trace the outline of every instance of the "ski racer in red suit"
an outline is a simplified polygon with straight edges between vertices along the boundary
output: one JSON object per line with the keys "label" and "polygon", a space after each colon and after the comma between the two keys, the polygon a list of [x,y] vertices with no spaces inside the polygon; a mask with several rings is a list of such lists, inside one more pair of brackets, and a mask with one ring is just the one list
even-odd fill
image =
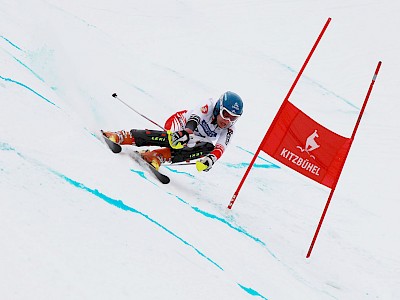
{"label": "ski racer in red suit", "polygon": [[161,146],[162,148],[141,153],[142,157],[151,164],[158,170],[161,164],[165,162],[176,163],[201,158],[196,164],[198,171],[209,171],[217,160],[221,157],[229,144],[232,136],[236,130],[234,125],[243,112],[243,103],[241,98],[236,93],[227,91],[217,100],[210,99],[201,103],[201,105],[189,111],[185,110],[177,112],[167,120],[164,127],[168,131],[146,130],[131,129],[131,131],[103,132],[109,139],[120,145],[151,146]]}

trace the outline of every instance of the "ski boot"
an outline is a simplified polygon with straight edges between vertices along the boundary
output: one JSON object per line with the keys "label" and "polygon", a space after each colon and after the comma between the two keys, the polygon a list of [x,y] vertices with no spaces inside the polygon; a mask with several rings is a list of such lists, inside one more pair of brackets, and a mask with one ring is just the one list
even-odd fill
{"label": "ski boot", "polygon": [[162,149],[158,149],[151,151],[147,151],[140,153],[143,159],[149,163],[157,170],[158,170],[161,164],[167,162],[171,162],[171,149],[169,148],[160,148]]}
{"label": "ski boot", "polygon": [[106,131],[102,133],[106,136],[106,137],[115,143],[121,145],[133,145],[135,144],[135,140],[133,136],[131,135],[130,131],[126,132],[128,131],[120,130],[122,131],[112,132]]}

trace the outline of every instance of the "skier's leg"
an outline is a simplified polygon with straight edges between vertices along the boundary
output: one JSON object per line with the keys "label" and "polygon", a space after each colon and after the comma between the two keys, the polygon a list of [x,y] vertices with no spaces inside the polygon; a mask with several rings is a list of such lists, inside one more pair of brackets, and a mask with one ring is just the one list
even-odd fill
{"label": "skier's leg", "polygon": [[199,142],[201,143],[197,143],[194,147],[185,147],[182,149],[177,150],[173,149],[171,151],[171,162],[174,163],[185,161],[192,160],[202,157],[210,153],[214,149],[214,145],[212,143],[206,142]]}
{"label": "skier's leg", "polygon": [[164,131],[154,130],[146,130],[132,129],[128,131],[123,130],[115,132],[105,131],[104,133],[107,138],[120,145],[134,145],[139,147],[144,146],[152,146],[171,147],[170,143],[168,139],[168,133]]}
{"label": "skier's leg", "polygon": [[155,130],[146,130],[132,129],[131,131],[130,129],[130,134],[134,139],[135,145],[139,147],[144,146],[154,146],[169,147],[168,137],[167,132],[163,131]]}
{"label": "skier's leg", "polygon": [[161,164],[165,162],[177,163],[178,162],[193,160],[204,156],[210,153],[214,148],[214,144],[206,142],[202,142],[197,144],[193,147],[185,147],[182,149],[177,150],[168,148],[163,148],[145,152],[141,153],[143,159],[150,163],[158,170]]}
{"label": "skier's leg", "polygon": [[189,141],[190,137],[188,132],[184,130],[173,132],[169,131],[147,130],[132,129],[128,132],[123,130],[115,132],[103,132],[104,135],[112,141],[120,145],[134,145],[139,147],[144,146],[153,146],[168,147],[174,149],[179,149],[183,148],[185,144]]}
{"label": "skier's leg", "polygon": [[134,139],[136,146],[155,146],[166,147],[174,149],[179,149],[183,148],[185,144],[189,141],[190,137],[188,132],[184,130],[173,132],[169,131],[165,132],[166,131],[148,130],[141,130],[133,129],[129,132]]}

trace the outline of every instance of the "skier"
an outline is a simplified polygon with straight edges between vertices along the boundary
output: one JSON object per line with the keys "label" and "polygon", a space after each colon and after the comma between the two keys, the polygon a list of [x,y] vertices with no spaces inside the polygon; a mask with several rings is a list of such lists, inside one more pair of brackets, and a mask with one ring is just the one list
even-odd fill
{"label": "skier", "polygon": [[165,162],[169,162],[173,163],[191,160],[201,158],[196,164],[197,171],[209,171],[217,160],[221,157],[229,143],[235,130],[234,125],[243,112],[243,102],[239,95],[231,91],[227,91],[217,100],[210,99],[203,102],[201,106],[190,111],[185,110],[177,112],[167,120],[164,127],[168,131],[150,130],[144,130],[132,129],[128,131],[123,130],[115,132],[102,132],[105,136],[114,142],[120,145],[149,146],[161,146],[163,148],[141,153],[142,157],[151,164],[158,170],[161,164]]}

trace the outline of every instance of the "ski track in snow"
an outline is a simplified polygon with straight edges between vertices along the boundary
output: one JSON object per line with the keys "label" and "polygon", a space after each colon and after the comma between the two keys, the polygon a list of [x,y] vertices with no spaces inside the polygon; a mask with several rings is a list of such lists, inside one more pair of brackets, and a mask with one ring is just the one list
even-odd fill
{"label": "ski track in snow", "polygon": [[23,51],[21,52],[26,52],[23,50],[18,46],[5,37],[1,35],[0,38],[1,38],[7,42],[9,44],[18,50]]}
{"label": "ski track in snow", "polygon": [[[113,198],[106,195],[97,189],[88,187],[83,183],[77,181],[57,171],[56,171],[35,159],[27,157],[12,146],[4,142],[0,142],[0,151],[11,151],[24,160],[42,169],[46,170],[74,187],[89,193],[107,203],[122,210],[136,214],[144,218],[178,240],[184,245],[194,250],[199,255],[220,270],[224,272],[224,269],[220,265],[197,248],[148,215],[132,207],[125,204],[123,200]],[[170,192],[165,192],[188,206],[194,211],[207,218],[220,222],[237,232],[244,235],[257,243],[267,250],[268,253],[284,267],[290,271],[297,280],[310,287],[316,289],[311,283],[306,280],[291,267],[280,260],[266,245],[263,241],[253,236],[240,227],[233,225],[225,219],[209,213],[191,205],[183,199],[176,195]],[[259,297],[263,299],[268,299],[250,287],[246,287],[240,283],[236,283],[241,289],[250,295]],[[132,172],[161,189],[158,184],[147,178],[145,171],[131,169]],[[333,297],[325,292],[329,296]]]}
{"label": "ski track in snow", "polygon": [[[46,170],[76,188],[80,189],[93,195],[94,196],[119,209],[133,213],[142,217],[175,238],[180,242],[186,246],[193,249],[196,253],[220,270],[224,272],[224,269],[216,262],[196,247],[157,221],[147,214],[125,204],[123,200],[111,198],[95,188],[91,188],[82,183],[56,171],[40,162],[26,156],[10,145],[0,141],[0,151],[11,151],[24,160],[41,168]],[[192,207],[193,210],[209,218],[217,220],[227,225],[231,228],[240,233],[242,233],[264,246],[266,245],[258,239],[253,237],[245,231],[230,224],[230,223],[223,219],[214,215],[207,213],[195,207]],[[257,296],[263,299],[268,299],[252,288],[246,287],[240,283],[236,283],[242,290],[253,296]],[[152,181],[148,180],[143,171],[133,171],[141,177],[153,183]],[[182,202],[188,205],[188,203],[176,196],[174,196]],[[277,257],[270,252],[273,257]],[[1,171],[5,171],[2,168]]]}
{"label": "ski track in snow", "polygon": [[13,83],[22,87],[26,89],[35,94],[50,104],[53,105],[59,109],[61,108],[53,102],[36,91],[32,88],[23,83],[10,78],[6,78],[0,75],[0,79],[4,80],[4,81]]}
{"label": "ski track in snow", "polygon": [[[266,249],[269,254],[292,274],[298,281],[311,288],[318,290],[313,284],[305,279],[291,267],[287,264],[282,261],[270,250],[262,240],[252,235],[245,230],[239,226],[231,224],[229,221],[223,218],[202,210],[197,207],[191,205],[191,204],[180,197],[179,196],[165,190],[165,193],[172,196],[176,198],[181,202],[188,206],[194,211],[205,217],[222,223],[237,232],[246,236],[252,240],[259,244]],[[159,185],[157,180],[153,181],[149,179],[144,171],[140,170],[130,169],[131,171],[152,184],[164,191],[164,189]],[[259,156],[258,158],[269,163],[267,164],[254,164],[253,168],[276,168],[280,169],[280,167],[265,159]],[[264,297],[254,290],[250,288],[247,288],[239,284],[238,285],[248,293],[254,296],[259,296],[264,299]],[[174,173],[186,175],[193,178],[195,177],[192,174],[185,172],[175,170],[170,167],[165,167],[169,170]],[[254,153],[239,146],[238,147],[239,149],[244,151],[254,156]],[[336,299],[335,297],[324,291],[320,290],[321,292],[332,298]],[[240,165],[244,167],[249,165],[249,163],[241,163]],[[232,168],[237,168],[237,165],[233,165]],[[233,216],[233,223],[236,223]],[[230,166],[230,163],[225,165]]]}
{"label": "ski track in snow", "polygon": [[[174,197],[183,203],[189,206],[192,210],[201,215],[206,217],[220,222],[226,225],[237,232],[244,235],[258,243],[267,249],[267,250],[274,258],[278,258],[271,250],[267,248],[265,242],[247,232],[246,230],[239,226],[234,225],[224,218],[217,216],[213,214],[200,209],[200,208],[190,205],[190,203],[186,201],[181,197],[170,192],[166,191],[166,193]],[[131,169],[132,172],[139,175],[142,178],[148,181],[159,188],[163,190],[159,185],[151,180],[147,177],[145,172],[138,170]],[[184,174],[186,172],[178,172]],[[172,168],[167,168],[170,169]]]}
{"label": "ski track in snow", "polygon": [[[43,82],[44,82],[44,79],[31,68],[25,63],[23,62],[8,51],[3,48],[1,48],[2,50],[10,56],[17,62],[25,68],[38,79]],[[18,50],[24,53],[26,53],[20,47],[16,45],[8,39],[3,36],[0,36],[0,38],[4,39],[6,41],[12,46]]]}
{"label": "ski track in snow", "polygon": [[[28,90],[38,96],[42,99],[60,109],[60,107],[52,101],[41,94],[34,89],[27,85],[17,80],[10,78],[4,77],[0,75],[0,79],[6,82],[9,82],[20,86]],[[19,59],[6,50],[2,48],[1,49],[15,60],[18,64],[22,66],[26,69],[32,74],[39,80],[44,83],[45,82],[43,78],[38,74],[30,67]],[[5,41],[16,49],[25,53],[25,51],[21,49],[21,48],[11,41],[3,36],[0,36]]]}

